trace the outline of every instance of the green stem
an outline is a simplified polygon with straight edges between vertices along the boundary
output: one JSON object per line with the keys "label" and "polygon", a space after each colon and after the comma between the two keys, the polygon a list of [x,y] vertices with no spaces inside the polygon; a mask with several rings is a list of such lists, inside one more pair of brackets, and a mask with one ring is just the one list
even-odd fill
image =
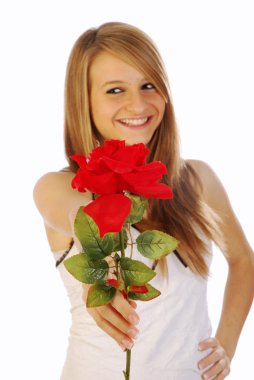
{"label": "green stem", "polygon": [[129,224],[128,223],[128,229],[129,235],[131,242],[130,246],[131,244],[131,249],[130,258],[132,258],[133,254],[133,247],[134,243],[132,238],[131,229],[130,230],[131,225]]}
{"label": "green stem", "polygon": [[[127,370],[123,371],[125,378],[125,380],[129,380],[130,379],[130,375],[131,357],[131,350],[127,350],[126,353],[126,369]],[[119,233],[119,237],[121,249],[121,256],[122,258],[125,257],[124,240],[123,231],[120,231]],[[125,291],[127,290],[125,285]]]}
{"label": "green stem", "polygon": [[122,258],[125,257],[124,241],[123,231],[122,230],[119,232],[119,236],[121,251],[121,256]]}
{"label": "green stem", "polygon": [[126,371],[122,371],[124,372],[125,380],[129,380],[130,378],[130,373],[131,357],[131,350],[127,350],[126,353]]}

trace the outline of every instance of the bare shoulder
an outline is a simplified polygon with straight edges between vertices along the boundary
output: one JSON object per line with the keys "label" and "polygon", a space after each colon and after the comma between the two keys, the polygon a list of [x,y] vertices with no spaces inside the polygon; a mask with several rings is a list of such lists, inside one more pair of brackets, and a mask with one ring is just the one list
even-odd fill
{"label": "bare shoulder", "polygon": [[41,176],[36,183],[34,189],[34,194],[35,198],[40,197],[46,190],[46,192],[50,192],[56,187],[54,186],[59,186],[70,185],[71,181],[75,174],[76,173],[74,173],[70,171],[66,171],[62,172],[61,171],[57,172],[49,172]]}
{"label": "bare shoulder", "polygon": [[35,185],[33,193],[35,203],[44,220],[45,225],[59,233],[69,236],[72,236],[72,223],[71,216],[79,207],[88,203],[92,198],[91,193],[88,192],[84,193],[80,193],[76,190],[72,190],[71,183],[72,179],[76,173],[70,172],[49,172],[40,178]]}
{"label": "bare shoulder", "polygon": [[213,169],[206,162],[199,160],[187,160],[188,164],[192,167],[195,172],[200,180],[203,190],[203,195],[207,203],[213,208],[217,210],[221,210],[222,205],[229,206],[229,201],[228,196],[224,187],[221,181]]}
{"label": "bare shoulder", "polygon": [[75,175],[76,174],[70,171],[60,171],[58,172],[49,172],[45,174],[40,178],[38,180],[35,185],[34,189],[34,193],[36,196],[41,194],[41,190],[47,190],[51,191],[53,186],[60,184],[62,185],[66,183],[70,183],[70,182]]}
{"label": "bare shoulder", "polygon": [[36,183],[34,187],[33,194],[34,199],[35,203],[42,215],[47,208],[51,208],[59,196],[60,200],[64,196],[70,191],[71,183],[74,173],[70,172],[50,172],[43,175]]}
{"label": "bare shoulder", "polygon": [[208,180],[212,174],[212,177],[216,177],[216,175],[212,168],[205,162],[201,160],[197,160],[191,159],[185,161],[192,167],[199,177],[202,182]]}
{"label": "bare shoulder", "polygon": [[228,262],[233,264],[241,260],[249,259],[249,256],[252,251],[248,243],[238,219],[234,212],[225,188],[215,172],[207,163],[197,160],[188,160],[189,165],[194,169],[200,180],[203,188],[203,196],[205,201],[217,214],[222,222],[220,226],[225,243],[225,245],[223,249]]}

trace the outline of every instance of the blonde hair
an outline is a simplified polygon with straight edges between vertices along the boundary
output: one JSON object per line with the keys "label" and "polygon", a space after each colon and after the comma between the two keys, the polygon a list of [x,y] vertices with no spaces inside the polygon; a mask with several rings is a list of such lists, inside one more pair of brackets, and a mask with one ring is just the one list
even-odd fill
{"label": "blonde hair", "polygon": [[[168,175],[163,178],[163,182],[168,184],[172,187],[174,194],[174,200],[160,200],[150,199],[150,205],[149,218],[138,223],[137,227],[141,230],[158,228],[174,236],[181,241],[180,248],[181,257],[192,271],[206,277],[208,272],[205,256],[207,247],[199,232],[220,244],[220,237],[217,217],[202,199],[202,187],[198,177],[190,165],[180,157],[178,129],[176,123],[173,106],[171,100],[169,85],[162,59],[154,43],[144,32],[133,26],[118,22],[111,22],[88,30],[79,37],[72,50],[67,67],[65,87],[65,150],[70,169],[75,172],[77,168],[74,162],[69,158],[73,154],[79,153],[87,155],[96,145],[96,140],[100,141],[101,137],[92,121],[89,104],[89,70],[93,61],[98,54],[104,51],[111,53],[145,74],[146,78],[154,84],[166,103],[164,115],[160,125],[155,132],[148,146],[150,153],[148,161],[158,160],[164,163],[168,169]],[[160,264],[162,271],[166,270],[166,261],[161,259]]]}

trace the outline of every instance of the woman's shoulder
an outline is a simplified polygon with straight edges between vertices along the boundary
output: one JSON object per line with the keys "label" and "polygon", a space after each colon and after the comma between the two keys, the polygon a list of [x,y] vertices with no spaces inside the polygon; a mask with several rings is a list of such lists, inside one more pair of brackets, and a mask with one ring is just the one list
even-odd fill
{"label": "woman's shoulder", "polygon": [[207,188],[213,184],[215,185],[219,183],[219,179],[215,172],[209,164],[201,160],[189,159],[185,161],[187,165],[191,167],[194,171],[200,180],[203,187]]}
{"label": "woman's shoulder", "polygon": [[202,160],[197,160],[191,159],[186,161],[191,167],[195,172],[199,179],[201,184],[205,201],[214,209],[218,211],[222,209],[229,208],[229,201],[227,193],[221,181],[216,173],[210,165]]}
{"label": "woman's shoulder", "polygon": [[204,174],[204,171],[211,170],[212,170],[210,166],[205,161],[194,159],[186,159],[185,162],[192,167],[197,174]]}
{"label": "woman's shoulder", "polygon": [[64,184],[70,183],[75,174],[76,173],[74,173],[70,171],[61,171],[63,170],[56,172],[48,172],[44,174],[39,178],[35,184],[34,189],[34,194],[35,198],[39,197],[44,194],[44,195],[49,193],[53,191],[55,191],[56,187],[66,185]]}
{"label": "woman's shoulder", "polygon": [[218,179],[215,173],[211,167],[205,162],[201,160],[193,159],[184,159],[182,167],[182,173],[183,177],[187,175],[192,185],[198,193],[202,192],[204,196],[207,190],[208,191],[212,184],[216,186]]}
{"label": "woman's shoulder", "polygon": [[37,183],[51,181],[63,181],[72,177],[76,174],[67,168],[63,168],[58,171],[51,171],[44,174],[38,179]]}
{"label": "woman's shoulder", "polygon": [[75,173],[68,171],[60,171],[58,172],[50,172],[43,175],[35,184],[33,192],[34,201],[46,224],[56,230],[61,230],[70,231],[70,226],[69,217],[70,213],[73,209],[77,209],[91,200],[92,198],[90,192],[80,193],[72,188],[71,183],[73,176],[74,178]]}

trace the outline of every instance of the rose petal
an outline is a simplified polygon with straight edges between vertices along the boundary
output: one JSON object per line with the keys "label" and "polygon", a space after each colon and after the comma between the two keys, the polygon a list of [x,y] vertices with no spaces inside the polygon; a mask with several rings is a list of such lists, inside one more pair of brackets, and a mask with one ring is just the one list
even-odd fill
{"label": "rose petal", "polygon": [[108,284],[116,288],[118,288],[120,285],[120,281],[116,279],[108,279],[104,282],[106,282],[106,284]]}
{"label": "rose petal", "polygon": [[136,171],[147,172],[147,171],[152,172],[156,172],[159,176],[159,174],[162,175],[167,173],[167,169],[165,165],[162,163],[158,161],[153,161],[155,162],[148,163],[144,165],[136,167],[135,169]]}
{"label": "rose petal", "polygon": [[109,170],[114,172],[117,173],[122,174],[130,172],[136,167],[130,164],[132,163],[118,161],[108,157],[104,157],[100,159],[100,166],[99,170],[100,170],[103,172],[105,172],[105,170]]}
{"label": "rose petal", "polygon": [[125,300],[126,299],[128,298],[126,293],[124,289],[123,288],[121,292]]}
{"label": "rose petal", "polygon": [[128,291],[131,292],[140,294],[144,294],[148,292],[148,289],[146,285],[131,285],[130,287],[129,285]]}
{"label": "rose petal", "polygon": [[142,195],[147,198],[169,199],[173,199],[173,193],[170,187],[165,184],[161,183],[154,183],[156,184],[148,185],[136,184],[133,191],[135,194]]}
{"label": "rose petal", "polygon": [[129,164],[129,165],[133,167],[137,167],[145,164],[146,158],[149,152],[148,148],[142,143],[138,143],[140,144],[135,144],[130,146],[126,146],[122,148],[115,152],[112,156],[113,159],[121,162],[125,162]]}
{"label": "rose petal", "polygon": [[80,168],[86,168],[87,164],[87,160],[86,156],[79,154],[75,154],[77,155],[73,155],[69,157],[76,162]]}
{"label": "rose petal", "polygon": [[106,140],[103,146],[100,146],[94,149],[90,154],[90,160],[92,161],[97,160],[102,157],[110,157],[118,150],[125,146],[125,141],[123,140]]}
{"label": "rose petal", "polygon": [[119,183],[118,179],[114,173],[115,172],[108,172],[100,175],[96,175],[96,174],[88,170],[83,170],[79,169],[72,181],[72,187],[80,192],[84,192],[88,190],[93,193],[102,195],[106,194],[110,194],[119,192]]}
{"label": "rose petal", "polygon": [[93,201],[84,208],[84,210],[88,215],[92,217],[95,222],[98,226],[100,232],[100,236],[103,237],[105,233],[110,232],[120,232],[122,228],[124,222],[130,211],[132,202],[129,198],[121,194],[112,194],[108,195],[104,195],[100,196]]}
{"label": "rose petal", "polygon": [[135,188],[136,185],[149,186],[147,187],[151,186],[161,180],[161,175],[155,172],[150,172],[146,171],[148,172],[139,172],[125,173],[122,177],[122,181],[128,183],[131,187]]}
{"label": "rose petal", "polygon": [[82,175],[82,173],[79,169],[74,177],[71,182],[71,185],[73,189],[76,189],[80,192],[86,192],[87,186],[87,184]]}

